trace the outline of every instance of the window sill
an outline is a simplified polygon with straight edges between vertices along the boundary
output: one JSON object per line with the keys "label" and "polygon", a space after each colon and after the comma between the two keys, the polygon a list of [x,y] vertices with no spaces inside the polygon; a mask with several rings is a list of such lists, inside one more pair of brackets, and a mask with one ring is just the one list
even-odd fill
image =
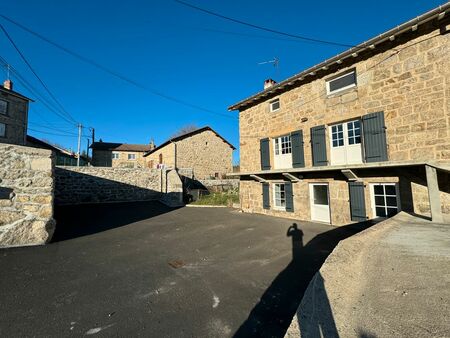
{"label": "window sill", "polygon": [[327,93],[326,98],[327,99],[329,99],[339,97],[345,94],[353,92],[358,92],[358,87],[356,86],[352,86],[354,87],[351,87],[344,89],[331,93]]}

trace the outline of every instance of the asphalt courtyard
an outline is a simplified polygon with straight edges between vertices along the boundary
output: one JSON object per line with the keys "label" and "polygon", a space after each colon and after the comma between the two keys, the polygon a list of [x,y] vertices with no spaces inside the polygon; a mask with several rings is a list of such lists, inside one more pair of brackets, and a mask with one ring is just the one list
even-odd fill
{"label": "asphalt courtyard", "polygon": [[58,224],[53,243],[43,246],[0,249],[0,337],[38,336],[55,337],[91,335],[110,337],[143,336],[151,337],[282,337],[287,329],[310,279],[339,241],[363,229],[364,225],[352,225],[336,228],[330,226],[238,212],[227,208],[190,208],[170,209],[158,203],[136,203],[59,207],[56,215]]}

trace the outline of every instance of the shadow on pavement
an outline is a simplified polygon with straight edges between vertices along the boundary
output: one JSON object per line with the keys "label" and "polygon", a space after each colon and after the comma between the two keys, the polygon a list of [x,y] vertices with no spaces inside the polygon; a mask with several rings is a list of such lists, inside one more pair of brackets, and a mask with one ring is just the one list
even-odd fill
{"label": "shadow on pavement", "polygon": [[234,337],[283,337],[300,303],[306,289],[313,276],[320,268],[325,260],[339,242],[371,226],[371,222],[362,222],[336,228],[316,236],[304,246],[302,241],[303,233],[295,223],[288,228],[287,236],[292,239],[292,260],[284,270],[279,273],[254,307],[245,321],[235,333]]}
{"label": "shadow on pavement", "polygon": [[157,201],[148,201],[146,202],[135,202],[96,204],[69,205],[65,206],[56,206],[55,211],[55,218],[57,222],[56,229],[51,242],[57,242],[97,233],[124,226],[136,222],[170,212],[177,208],[171,208]]}

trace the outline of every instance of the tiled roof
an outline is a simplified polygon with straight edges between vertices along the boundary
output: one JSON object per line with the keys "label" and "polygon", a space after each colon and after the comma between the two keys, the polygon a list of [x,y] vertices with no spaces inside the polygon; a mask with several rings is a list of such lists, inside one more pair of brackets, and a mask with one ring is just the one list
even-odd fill
{"label": "tiled roof", "polygon": [[101,142],[95,142],[89,147],[95,150],[106,150],[123,151],[146,152],[152,150],[152,146],[150,144],[144,145],[146,144],[131,144],[121,143]]}

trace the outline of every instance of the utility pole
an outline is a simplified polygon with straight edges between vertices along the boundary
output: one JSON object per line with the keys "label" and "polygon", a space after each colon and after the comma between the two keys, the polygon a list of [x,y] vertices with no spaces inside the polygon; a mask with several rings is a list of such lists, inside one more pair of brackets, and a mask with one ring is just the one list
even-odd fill
{"label": "utility pole", "polygon": [[80,153],[81,141],[82,125],[80,124],[78,124],[78,139],[77,156],[77,167],[79,167],[80,163]]}
{"label": "utility pole", "polygon": [[87,138],[87,147],[86,151],[87,161],[89,161],[89,152],[90,140],[91,139]]}

